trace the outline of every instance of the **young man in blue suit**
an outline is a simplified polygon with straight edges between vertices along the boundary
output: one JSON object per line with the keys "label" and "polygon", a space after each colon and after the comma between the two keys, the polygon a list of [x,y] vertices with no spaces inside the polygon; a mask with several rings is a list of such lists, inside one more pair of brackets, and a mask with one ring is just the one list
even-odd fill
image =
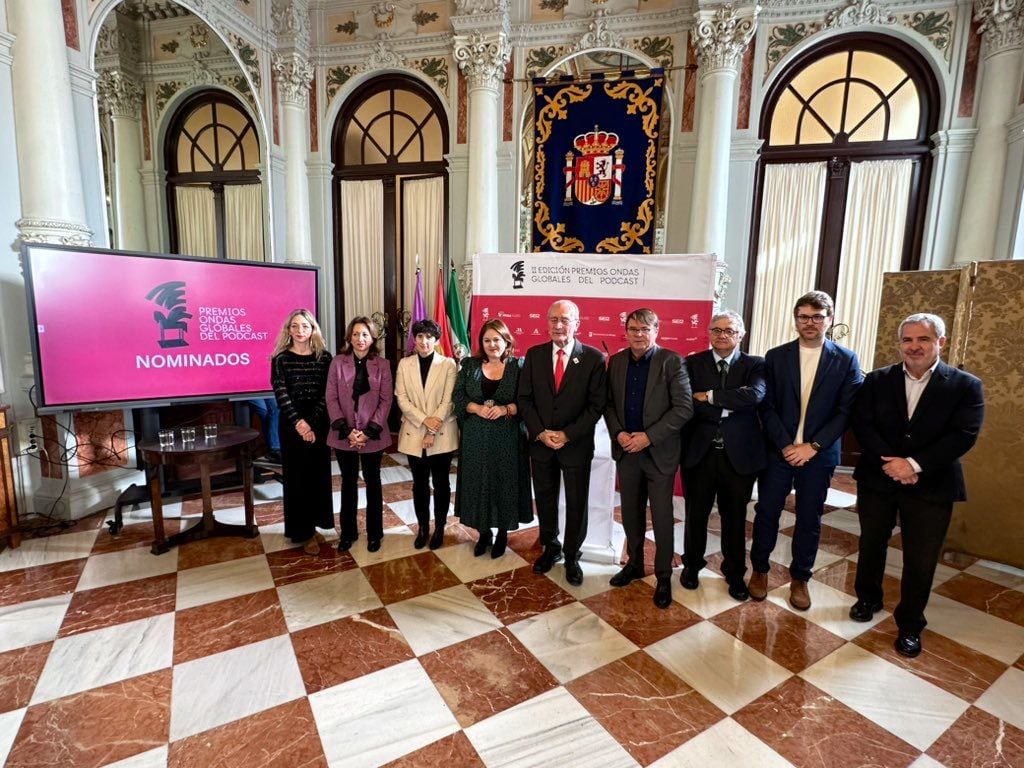
{"label": "young man in blue suit", "polygon": [[820,522],[831,478],[840,458],[840,444],[863,376],[855,353],[828,340],[825,334],[833,323],[834,304],[829,294],[814,290],[799,298],[793,311],[798,339],[769,350],[765,356],[766,394],[761,416],[769,450],[767,465],[759,477],[751,555],[752,574],[748,586],[751,598],[762,601],[767,595],[769,556],[776,545],[782,509],[792,489],[796,492],[796,522],[792,545],[790,603],[796,610],[806,610],[812,605],[807,583],[811,576],[820,538]]}
{"label": "young man in blue suit", "polygon": [[944,320],[934,314],[920,313],[907,316],[899,328],[899,345],[902,362],[870,372],[859,393],[853,412],[852,425],[862,450],[854,476],[857,482],[857,502],[861,533],[855,586],[858,600],[850,610],[852,620],[866,622],[882,607],[884,570],[888,544],[898,515],[902,538],[903,560],[900,601],[893,614],[899,631],[895,647],[900,654],[912,658],[921,652],[920,634],[926,624],[924,615],[936,567],[951,518],[953,503],[967,499],[960,459],[976,442],[985,413],[981,380],[942,362],[938,356],[946,341]]}

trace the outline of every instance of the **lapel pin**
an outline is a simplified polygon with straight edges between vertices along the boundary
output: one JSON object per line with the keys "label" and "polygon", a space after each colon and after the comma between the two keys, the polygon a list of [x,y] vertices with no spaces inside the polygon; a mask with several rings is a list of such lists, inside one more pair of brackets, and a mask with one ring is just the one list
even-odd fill
{"label": "lapel pin", "polygon": [[574,357],[573,360],[573,364],[577,364],[579,363],[579,359],[578,357]]}

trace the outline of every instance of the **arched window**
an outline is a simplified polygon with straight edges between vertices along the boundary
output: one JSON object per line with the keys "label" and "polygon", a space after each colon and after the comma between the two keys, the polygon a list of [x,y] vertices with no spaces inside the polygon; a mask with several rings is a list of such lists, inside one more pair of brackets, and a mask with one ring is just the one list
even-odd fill
{"label": "arched window", "polygon": [[413,305],[418,257],[428,307],[433,304],[439,261],[448,269],[448,180],[446,156],[449,144],[449,126],[442,103],[428,86],[409,76],[387,75],[364,82],[348,97],[333,127],[332,148],[335,221],[336,327],[342,331],[350,317],[357,315],[374,316],[385,329],[385,347],[390,357],[398,356]]}
{"label": "arched window", "polygon": [[930,137],[936,129],[939,102],[936,78],[917,52],[892,36],[862,33],[834,38],[805,52],[784,70],[767,92],[759,131],[764,143],[758,169],[745,310],[752,321],[751,348],[756,354],[793,337],[791,312],[793,300],[811,288],[823,289],[836,298],[836,322],[846,325],[837,333],[871,368],[882,272],[918,267],[930,172]]}
{"label": "arched window", "polygon": [[180,105],[171,120],[164,147],[167,181],[170,246],[172,252],[198,256],[255,260],[263,260],[263,210],[259,168],[260,156],[259,141],[254,123],[239,101],[226,92],[215,90],[197,93]]}

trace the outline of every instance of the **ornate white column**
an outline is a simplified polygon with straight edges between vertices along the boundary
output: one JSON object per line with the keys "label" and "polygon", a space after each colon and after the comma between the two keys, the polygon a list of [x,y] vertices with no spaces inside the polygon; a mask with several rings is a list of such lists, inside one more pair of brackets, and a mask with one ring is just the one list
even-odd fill
{"label": "ornate white column", "polygon": [[113,131],[115,160],[114,164],[115,174],[113,181],[114,200],[117,207],[118,247],[127,250],[148,250],[148,242],[145,209],[145,198],[141,174],[142,162],[141,105],[144,92],[140,82],[120,71],[110,70],[100,74],[97,86],[101,112],[110,116]]}
{"label": "ornate white column", "polygon": [[454,57],[467,79],[468,91],[468,144],[469,156],[467,202],[467,222],[465,252],[467,260],[475,253],[497,253],[499,248],[498,179],[496,154],[500,129],[500,98],[502,79],[512,49],[505,31],[486,33],[475,31],[467,35],[456,35],[454,42]]}
{"label": "ornate white column", "polygon": [[61,5],[60,0],[7,0],[8,21],[15,40],[12,49],[12,80],[22,216],[16,224],[24,241],[86,245],[91,241],[92,231],[87,227],[79,157]]}
{"label": "ornate white column", "polygon": [[710,252],[722,257],[725,249],[728,202],[728,179],[735,85],[742,54],[755,33],[758,5],[736,9],[729,5],[698,10],[693,33],[698,52],[700,67],[700,86],[697,149],[687,249],[692,252]]}
{"label": "ornate white column", "polygon": [[980,29],[983,39],[983,77],[977,109],[977,132],[969,166],[960,218],[954,257],[956,262],[1002,258],[1008,255],[993,253],[1001,204],[992,198],[1002,190],[1007,158],[1007,124],[1017,102],[1022,46],[1024,42],[1024,0],[984,0],[977,4],[977,19],[982,22]]}
{"label": "ornate white column", "polygon": [[308,131],[308,91],[314,68],[307,59],[295,51],[274,57],[273,68],[282,104],[283,119],[282,123],[285,160],[286,262],[312,263],[309,208],[309,192],[306,165],[309,144]]}

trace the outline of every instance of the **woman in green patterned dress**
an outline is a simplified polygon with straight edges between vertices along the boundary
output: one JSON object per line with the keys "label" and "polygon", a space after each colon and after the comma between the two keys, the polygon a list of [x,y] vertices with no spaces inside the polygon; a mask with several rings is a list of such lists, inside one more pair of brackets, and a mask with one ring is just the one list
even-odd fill
{"label": "woman in green patterned dress", "polygon": [[495,319],[484,323],[480,330],[477,355],[463,359],[456,383],[453,398],[461,434],[455,514],[464,525],[477,529],[480,534],[473,553],[480,557],[490,545],[492,558],[502,557],[507,547],[507,532],[533,520],[528,458],[525,433],[515,402],[522,360],[514,356],[515,342],[502,320]]}

